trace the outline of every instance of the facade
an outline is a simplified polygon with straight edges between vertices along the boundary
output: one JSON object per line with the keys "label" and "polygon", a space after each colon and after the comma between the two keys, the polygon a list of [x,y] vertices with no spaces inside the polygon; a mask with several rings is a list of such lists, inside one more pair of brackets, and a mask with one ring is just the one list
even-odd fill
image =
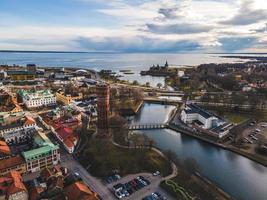
{"label": "facade", "polygon": [[51,142],[44,133],[39,132],[35,137],[34,140],[34,144],[35,148],[31,150],[23,152],[22,155],[26,162],[26,166],[27,172],[31,172],[30,173],[39,171],[45,168],[50,167],[59,163],[60,159],[59,147]]}
{"label": "facade", "polygon": [[[28,135],[29,134],[33,132],[36,128],[36,123],[34,119],[32,117],[28,116],[19,115],[20,117],[21,118],[16,118],[14,115],[10,114],[7,117],[15,118],[14,122],[13,120],[8,121],[8,119],[5,119],[5,123],[2,123],[2,126],[0,126],[0,137],[4,138],[7,143],[9,143],[13,141],[17,141],[25,139]],[[9,122],[11,123],[6,123]]]}
{"label": "facade", "polygon": [[3,158],[0,162],[0,176],[4,176],[13,170],[15,170],[22,174],[26,173],[26,163],[24,159],[20,156],[14,156],[16,157],[11,157],[4,159]]}
{"label": "facade", "polygon": [[101,137],[105,137],[110,135],[109,132],[109,118],[108,120],[110,109],[110,105],[109,101],[110,97],[110,89],[108,84],[103,83],[99,83],[96,88],[97,96],[97,103],[98,111],[97,109],[98,120],[97,125],[98,131],[98,136]]}
{"label": "facade", "polygon": [[12,171],[9,173],[4,177],[1,177],[0,180],[0,186],[1,194],[3,197],[3,199],[10,200],[28,200],[29,198],[28,192],[23,182],[21,175],[16,171]]}
{"label": "facade", "polygon": [[56,100],[59,102],[63,103],[64,105],[68,105],[72,102],[76,100],[81,100],[83,97],[82,93],[79,93],[75,96],[69,95],[71,94],[66,94],[63,92],[57,92],[56,95]]}
{"label": "facade", "polygon": [[24,90],[20,90],[19,93],[19,94],[22,98],[23,102],[27,108],[36,108],[44,106],[48,106],[56,104],[56,97],[52,94],[50,90],[38,90],[36,91],[32,90],[28,91]]}
{"label": "facade", "polygon": [[198,129],[205,133],[218,138],[222,138],[229,134],[229,130],[233,127],[233,124],[230,124],[217,117],[194,104],[188,104],[190,105],[186,105],[185,109],[182,110],[180,118],[181,118],[181,121],[187,124],[192,124]]}
{"label": "facade", "polygon": [[10,76],[11,80],[16,81],[20,81],[35,80],[36,76],[34,72],[30,71],[22,70],[19,70],[15,71],[7,71],[8,76]]}
{"label": "facade", "polygon": [[210,113],[193,104],[188,104],[190,105],[186,105],[186,107],[181,113],[181,120],[185,123],[189,123],[190,125],[193,121],[197,121],[202,123],[202,127],[205,129],[209,129],[213,127],[217,126],[218,122],[218,118],[214,116]]}

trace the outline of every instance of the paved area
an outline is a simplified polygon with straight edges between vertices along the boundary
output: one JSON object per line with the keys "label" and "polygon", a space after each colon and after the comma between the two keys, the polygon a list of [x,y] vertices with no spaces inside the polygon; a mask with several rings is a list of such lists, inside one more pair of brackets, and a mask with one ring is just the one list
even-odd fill
{"label": "paved area", "polygon": [[136,174],[128,175],[114,182],[107,185],[107,186],[111,191],[113,186],[119,183],[121,183],[123,184],[130,181],[139,176],[142,176],[150,181],[151,183],[150,185],[146,186],[138,191],[136,191],[131,195],[128,197],[123,198],[123,199],[130,200],[140,200],[145,197],[149,195],[153,192],[157,191],[158,192],[164,196],[169,200],[174,200],[174,198],[172,197],[163,190],[161,189],[159,185],[161,181],[164,179],[160,176],[153,176],[152,174],[148,173],[138,173],[140,174]]}
{"label": "paved area", "polygon": [[108,187],[105,187],[103,183],[98,179],[89,174],[83,167],[80,163],[75,160],[72,156],[68,154],[63,154],[65,155],[61,155],[61,165],[64,167],[68,168],[70,171],[79,173],[80,176],[83,180],[92,190],[96,192],[100,195],[102,199],[107,200],[112,200],[116,199],[113,194],[109,191]]}

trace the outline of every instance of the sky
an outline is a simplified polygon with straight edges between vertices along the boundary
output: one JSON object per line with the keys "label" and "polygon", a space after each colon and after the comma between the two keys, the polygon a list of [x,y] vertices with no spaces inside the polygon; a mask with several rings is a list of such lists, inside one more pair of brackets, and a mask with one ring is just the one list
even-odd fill
{"label": "sky", "polygon": [[0,0],[0,50],[23,50],[68,51],[113,52],[126,52],[177,53],[181,52],[194,53],[202,52],[206,53],[233,52],[267,52],[267,0],[22,0]]}

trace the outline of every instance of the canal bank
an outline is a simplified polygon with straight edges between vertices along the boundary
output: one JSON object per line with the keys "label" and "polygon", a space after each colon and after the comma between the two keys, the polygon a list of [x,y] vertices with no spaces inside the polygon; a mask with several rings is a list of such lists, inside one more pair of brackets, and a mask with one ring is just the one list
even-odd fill
{"label": "canal bank", "polygon": [[[261,200],[265,200],[267,195],[266,187],[267,183],[267,168],[257,163],[224,148],[213,145],[205,141],[199,140],[169,129],[164,129],[160,130],[153,130],[141,131],[155,141],[157,148],[161,149],[162,151],[169,150],[173,151],[181,161],[188,159],[194,159],[198,164],[200,168],[200,173],[220,188],[221,188],[236,199],[240,199],[249,200],[254,199]],[[166,123],[168,120],[169,113],[176,107],[166,105],[152,104],[144,103],[136,117],[131,120],[131,123],[137,124],[152,123]]]}

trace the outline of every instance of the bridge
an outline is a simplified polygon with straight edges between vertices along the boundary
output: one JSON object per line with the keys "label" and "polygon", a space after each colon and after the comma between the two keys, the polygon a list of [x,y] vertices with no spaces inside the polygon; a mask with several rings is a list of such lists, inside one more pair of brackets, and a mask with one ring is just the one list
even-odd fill
{"label": "bridge", "polygon": [[128,126],[128,129],[131,130],[148,130],[159,129],[163,129],[167,128],[168,125],[163,123],[159,123],[157,124],[133,124]]}

